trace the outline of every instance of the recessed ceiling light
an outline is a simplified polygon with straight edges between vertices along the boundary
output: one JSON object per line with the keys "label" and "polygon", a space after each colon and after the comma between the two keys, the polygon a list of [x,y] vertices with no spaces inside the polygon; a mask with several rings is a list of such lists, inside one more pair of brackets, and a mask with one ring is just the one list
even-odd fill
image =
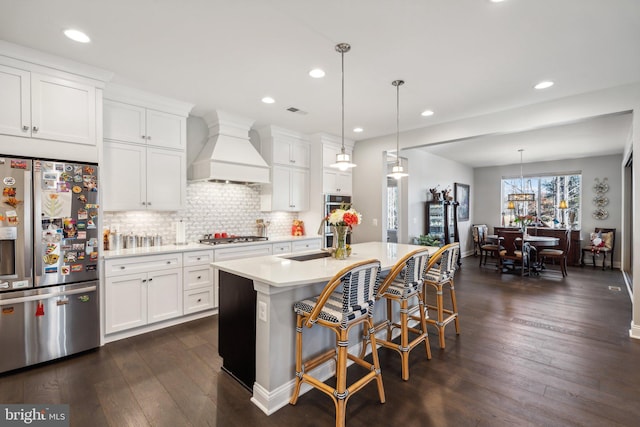
{"label": "recessed ceiling light", "polygon": [[64,30],[64,32],[65,36],[74,41],[82,43],[88,43],[92,40],[83,32],[75,29],[66,29],[68,30]]}
{"label": "recessed ceiling light", "polygon": [[359,133],[363,132],[364,129],[360,127],[357,127],[353,129],[353,132]]}
{"label": "recessed ceiling light", "polygon": [[427,117],[434,115],[434,112],[431,110],[426,110],[421,113],[422,116]]}
{"label": "recessed ceiling light", "polygon": [[309,73],[310,76],[314,78],[322,78],[326,75],[325,74],[324,70],[318,68],[311,70]]}
{"label": "recessed ceiling light", "polygon": [[552,81],[542,81],[534,86],[535,89],[545,89],[550,87],[554,85],[554,82]]}
{"label": "recessed ceiling light", "polygon": [[505,1],[506,0],[490,0],[491,2],[496,3],[497,3]]}
{"label": "recessed ceiling light", "polygon": [[275,100],[272,98],[267,96],[267,97],[262,98],[262,102],[267,104],[271,104],[275,103]]}

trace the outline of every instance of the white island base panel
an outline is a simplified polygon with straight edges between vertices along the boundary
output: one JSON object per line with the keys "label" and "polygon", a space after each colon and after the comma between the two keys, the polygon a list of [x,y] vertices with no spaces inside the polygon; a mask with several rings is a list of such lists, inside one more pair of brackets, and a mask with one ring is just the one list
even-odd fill
{"label": "white island base panel", "polygon": [[[251,401],[268,415],[288,404],[294,389],[295,379],[295,314],[292,308],[295,302],[321,293],[328,280],[345,266],[366,259],[380,259],[384,275],[405,253],[425,246],[373,242],[353,245],[353,255],[346,262],[328,258],[306,261],[282,262],[283,258],[274,256],[215,263],[213,267],[253,280],[253,287],[256,292],[256,324],[255,379]],[[303,361],[335,346],[335,333],[318,325],[303,330]],[[335,364],[331,360],[312,371],[314,376],[325,381],[335,374]],[[357,354],[361,351],[362,327],[356,327],[350,331],[351,353]],[[376,323],[386,318],[386,305],[377,303],[374,310],[374,319]],[[304,383],[300,393],[308,391],[311,387]],[[305,281],[300,270],[305,270],[308,275]],[[439,248],[429,248],[432,253]]]}

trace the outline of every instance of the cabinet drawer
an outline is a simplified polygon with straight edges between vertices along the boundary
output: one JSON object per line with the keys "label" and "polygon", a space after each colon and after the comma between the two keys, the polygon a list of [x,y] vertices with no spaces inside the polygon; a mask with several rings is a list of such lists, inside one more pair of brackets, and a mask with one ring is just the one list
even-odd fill
{"label": "cabinet drawer", "polygon": [[110,277],[142,272],[148,272],[176,268],[182,266],[182,253],[167,254],[150,256],[130,257],[125,258],[109,259],[105,261],[105,276]]}
{"label": "cabinet drawer", "polygon": [[184,266],[195,265],[207,265],[213,262],[213,250],[202,250],[204,251],[185,252],[183,256],[184,256]]}
{"label": "cabinet drawer", "polygon": [[292,242],[292,252],[299,252],[313,250],[321,249],[321,239],[312,240],[296,241]]}
{"label": "cabinet drawer", "polygon": [[214,298],[213,287],[212,287],[186,291],[185,290],[184,305],[184,314],[187,314],[209,309],[214,308]]}
{"label": "cabinet drawer", "polygon": [[207,286],[211,286],[213,282],[213,268],[208,266],[192,266],[190,267],[184,267],[184,290],[206,287]]}
{"label": "cabinet drawer", "polygon": [[272,251],[272,244],[263,244],[261,245],[254,245],[230,248],[226,249],[217,249],[215,252],[215,260],[220,261],[237,259],[254,257],[271,255]]}
{"label": "cabinet drawer", "polygon": [[274,255],[291,253],[291,242],[284,242],[282,243],[274,243],[273,246],[272,254]]}

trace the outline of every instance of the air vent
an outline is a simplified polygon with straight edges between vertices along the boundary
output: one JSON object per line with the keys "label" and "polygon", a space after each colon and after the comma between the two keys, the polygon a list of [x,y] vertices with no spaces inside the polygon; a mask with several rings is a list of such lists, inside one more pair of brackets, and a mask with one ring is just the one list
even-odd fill
{"label": "air vent", "polygon": [[286,110],[290,112],[302,115],[306,115],[309,114],[305,111],[299,109],[295,107],[288,107]]}

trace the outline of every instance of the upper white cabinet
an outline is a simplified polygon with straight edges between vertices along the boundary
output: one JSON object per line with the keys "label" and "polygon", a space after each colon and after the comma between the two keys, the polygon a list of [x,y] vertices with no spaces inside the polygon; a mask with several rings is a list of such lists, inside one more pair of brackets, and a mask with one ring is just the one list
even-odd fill
{"label": "upper white cabinet", "polygon": [[192,106],[178,101],[174,101],[115,85],[110,85],[105,91],[104,114],[104,155],[103,170],[104,182],[104,209],[108,211],[131,210],[178,210],[184,207],[186,192],[186,118]]}
{"label": "upper white cabinet", "polygon": [[[320,134],[315,134],[311,136],[312,146],[312,158],[321,157],[321,163],[319,159],[317,167],[312,166],[312,193],[321,190],[323,194],[352,195],[352,170],[341,171],[330,166],[336,162],[336,155],[341,152],[342,143],[341,138],[331,135],[322,133]],[[352,155],[352,148],[354,144],[352,141],[345,140],[345,153]]]}
{"label": "upper white cabinet", "polygon": [[352,176],[351,172],[330,168],[325,168],[323,172],[323,193],[326,194],[351,195],[352,191]]}
{"label": "upper white cabinet", "polygon": [[186,148],[186,117],[129,104],[105,99],[104,106],[104,138],[110,140],[143,144],[167,148],[182,149]]}
{"label": "upper white cabinet", "polygon": [[271,167],[271,183],[262,185],[261,194],[261,211],[289,211],[296,212],[307,211],[309,207],[310,173],[310,144],[304,135],[284,129],[273,126],[269,126],[258,130],[261,144],[261,154]]}
{"label": "upper white cabinet", "polygon": [[61,78],[0,65],[0,133],[9,135],[90,145],[96,146],[96,87],[89,85]]}

